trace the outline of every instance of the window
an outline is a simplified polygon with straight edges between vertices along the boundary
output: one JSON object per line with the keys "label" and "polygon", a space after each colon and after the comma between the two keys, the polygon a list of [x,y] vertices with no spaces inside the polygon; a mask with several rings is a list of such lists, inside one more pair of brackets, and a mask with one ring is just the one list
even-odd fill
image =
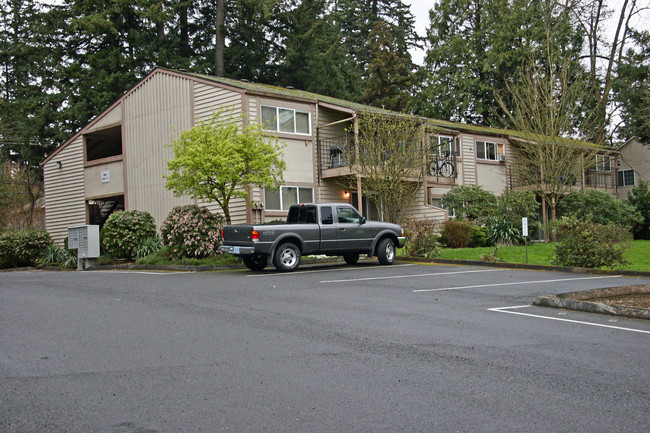
{"label": "window", "polygon": [[261,106],[261,113],[262,123],[267,130],[289,133],[311,135],[311,129],[310,114],[307,112],[299,111],[292,109],[269,106]]}
{"label": "window", "polygon": [[324,224],[333,224],[333,219],[332,208],[328,206],[323,206],[325,207],[321,207],[321,223]]}
{"label": "window", "polygon": [[303,187],[281,186],[280,189],[265,189],[265,208],[268,210],[288,210],[291,205],[302,203],[309,203],[313,202],[313,188],[309,187]]}
{"label": "window", "polygon": [[337,208],[337,215],[339,223],[354,223],[359,224],[361,221],[361,216],[357,212],[357,211],[351,208],[346,207],[344,208]]}
{"label": "window", "polygon": [[287,219],[287,223],[292,224],[292,223],[313,224],[317,224],[317,210],[315,206],[297,206],[299,207],[294,207],[289,210],[289,214]]}
{"label": "window", "polygon": [[618,171],[618,186],[621,187],[634,186],[635,184],[635,178],[634,171],[630,169],[631,170],[622,170]]}
{"label": "window", "polygon": [[499,156],[505,155],[505,149],[504,144],[484,141],[476,141],[476,155],[477,159],[481,159],[493,161],[499,160]]}
{"label": "window", "polygon": [[442,202],[442,197],[440,196],[438,197],[431,197],[431,205],[442,209],[448,210],[448,217],[451,218],[455,218],[455,209],[447,209]]}
{"label": "window", "polygon": [[429,151],[432,156],[453,157],[461,157],[461,151],[459,143],[453,137],[432,135],[430,137],[430,149]]}
{"label": "window", "polygon": [[611,171],[611,159],[609,156],[601,155],[596,155],[596,161],[595,170],[598,171]]}

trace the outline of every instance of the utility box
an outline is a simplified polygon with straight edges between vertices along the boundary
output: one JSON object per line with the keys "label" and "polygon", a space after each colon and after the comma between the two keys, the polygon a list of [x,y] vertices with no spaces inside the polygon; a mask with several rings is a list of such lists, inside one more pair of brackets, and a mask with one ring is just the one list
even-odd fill
{"label": "utility box", "polygon": [[80,225],[82,226],[68,227],[68,249],[77,249],[77,258],[78,270],[84,269],[82,262],[83,259],[87,268],[92,263],[91,259],[100,257],[99,225]]}

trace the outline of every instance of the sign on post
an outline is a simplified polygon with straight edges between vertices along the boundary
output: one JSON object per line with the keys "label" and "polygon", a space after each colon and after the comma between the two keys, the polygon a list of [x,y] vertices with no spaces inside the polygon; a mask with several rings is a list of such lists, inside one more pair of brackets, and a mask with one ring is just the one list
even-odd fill
{"label": "sign on post", "polygon": [[522,232],[523,236],[527,237],[529,235],[528,230],[528,221],[527,217],[523,217],[522,220]]}
{"label": "sign on post", "polygon": [[527,217],[523,217],[522,220],[522,233],[524,237],[525,243],[526,265],[528,262],[527,246],[528,228],[528,221]]}

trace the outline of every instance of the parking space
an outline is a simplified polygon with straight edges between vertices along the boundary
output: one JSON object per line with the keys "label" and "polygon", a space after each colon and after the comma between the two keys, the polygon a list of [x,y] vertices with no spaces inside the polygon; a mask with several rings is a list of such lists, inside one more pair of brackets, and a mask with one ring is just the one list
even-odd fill
{"label": "parking space", "polygon": [[471,266],[401,263],[386,267],[366,260],[354,267],[336,263],[301,266],[297,272],[230,270],[215,272],[27,272],[3,274],[0,283],[0,409],[0,431],[35,431],[34,426],[53,425],[37,431],[127,431],[126,424],[143,431],[378,431],[582,431],[599,432],[648,430],[647,374],[650,322],[529,305],[538,295],[650,282],[650,278],[531,271]]}

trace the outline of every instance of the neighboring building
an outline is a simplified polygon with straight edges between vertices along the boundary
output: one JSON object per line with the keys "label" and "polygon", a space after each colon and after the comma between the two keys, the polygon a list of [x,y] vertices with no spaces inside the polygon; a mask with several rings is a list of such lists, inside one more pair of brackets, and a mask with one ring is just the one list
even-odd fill
{"label": "neighboring building", "polygon": [[[252,188],[249,193],[253,203],[238,198],[231,206],[232,223],[271,221],[284,218],[290,205],[297,202],[346,202],[354,204],[370,219],[380,219],[377,208],[357,190],[343,187],[342,177],[350,174],[350,143],[354,142],[347,131],[353,130],[358,114],[366,112],[386,112],[373,107],[302,91],[224,78],[160,69],[155,70],[44,160],[46,227],[56,241],[61,242],[67,234],[67,227],[82,224],[102,224],[111,212],[122,209],[136,209],[151,212],[159,226],[174,206],[195,203],[190,197],[177,197],[165,188],[166,162],[174,156],[167,144],[179,136],[180,131],[192,127],[197,119],[208,119],[215,110],[224,108],[247,115],[249,120],[272,121],[277,137],[285,143],[285,184],[277,191]],[[448,162],[446,167],[432,168],[420,186],[418,198],[407,211],[407,215],[422,219],[447,220],[448,214],[441,206],[441,197],[455,185],[477,184],[498,195],[507,189],[518,186],[510,171],[510,144],[516,132],[421,118],[427,133],[428,161]],[[608,156],[604,156],[598,168],[576,180],[576,187],[596,187],[616,192],[615,169]],[[217,213],[220,207],[213,203],[198,203]]]}
{"label": "neighboring building", "polygon": [[641,180],[650,184],[650,145],[645,145],[634,139],[630,139],[618,148],[619,153],[617,171],[617,183],[619,191],[619,197],[622,199],[627,199],[628,194],[634,186],[638,185]]}

